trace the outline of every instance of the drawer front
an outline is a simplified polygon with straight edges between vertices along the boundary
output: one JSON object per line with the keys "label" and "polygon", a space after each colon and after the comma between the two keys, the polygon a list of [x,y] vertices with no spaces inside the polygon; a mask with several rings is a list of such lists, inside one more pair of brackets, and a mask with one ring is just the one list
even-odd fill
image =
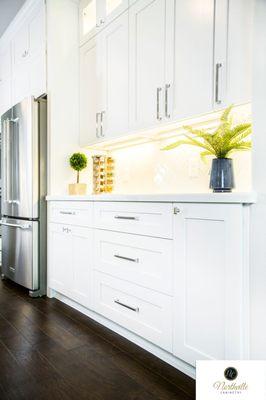
{"label": "drawer front", "polygon": [[144,203],[122,202],[96,202],[94,205],[94,215],[95,227],[102,229],[111,230],[122,232],[165,238],[173,238],[173,223],[172,204],[162,203]]}
{"label": "drawer front", "polygon": [[164,293],[171,295],[173,290],[173,241],[171,240],[114,232],[99,230],[95,230],[95,238],[94,247],[95,251],[94,260],[94,268],[97,270],[121,279]]}
{"label": "drawer front", "polygon": [[49,221],[52,222],[73,225],[91,227],[93,226],[93,202],[86,202],[72,201],[62,202],[58,201],[56,202],[51,202],[49,208]]}
{"label": "drawer front", "polygon": [[151,342],[172,353],[172,297],[164,295],[109,276],[95,271],[94,274],[94,305],[95,311],[118,324]]}

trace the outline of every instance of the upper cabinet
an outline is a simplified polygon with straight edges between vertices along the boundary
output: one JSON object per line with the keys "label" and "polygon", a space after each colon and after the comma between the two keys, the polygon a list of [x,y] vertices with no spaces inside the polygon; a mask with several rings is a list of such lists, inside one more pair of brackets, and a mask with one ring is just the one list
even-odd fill
{"label": "upper cabinet", "polygon": [[4,112],[10,108],[11,104],[11,47],[9,43],[7,45],[0,48],[0,61],[1,59],[0,66],[0,117],[3,112]]}
{"label": "upper cabinet", "polygon": [[128,0],[80,0],[80,40],[81,44],[85,43],[88,39],[95,35],[98,31],[102,29],[106,26],[121,13],[128,8]]}
{"label": "upper cabinet", "polygon": [[128,73],[128,13],[126,12],[117,18],[97,35],[91,39],[80,48],[80,145],[86,145],[106,138],[115,137],[121,135],[128,131],[128,86],[129,82]]}
{"label": "upper cabinet", "polygon": [[32,95],[37,97],[46,92],[46,53],[45,10],[45,5],[43,1],[38,1],[36,5],[26,17],[21,26],[16,32],[12,41],[13,61],[13,96],[14,104],[22,100],[25,96]]}
{"label": "upper cabinet", "polygon": [[[80,103],[80,119],[81,145],[89,145],[95,142],[124,135],[139,130],[159,127],[164,124],[190,118],[226,107],[230,104],[240,104],[251,100],[251,85],[253,2],[249,0],[218,0],[160,0],[100,1],[87,0],[81,8],[81,13],[86,9],[86,17],[81,14],[80,27],[87,30],[81,39],[87,42],[81,46]],[[85,48],[90,48],[93,42],[95,60],[86,66]]]}
{"label": "upper cabinet", "polygon": [[129,39],[130,75],[130,129],[144,128],[155,125],[159,125],[165,121],[166,111],[167,106],[165,102],[166,92],[165,94],[166,80],[167,62],[170,56],[170,48],[168,45],[171,41],[171,30],[172,26],[171,21],[174,2],[171,0],[139,0],[129,9]]}
{"label": "upper cabinet", "polygon": [[166,101],[168,100],[168,111],[165,115],[170,119],[175,119],[184,118],[211,111],[213,106],[213,69],[214,47],[214,26],[215,4],[215,0],[175,0],[172,15],[174,15],[174,22],[172,17],[170,23],[174,26],[173,30],[172,45],[169,51],[168,67],[165,91]]}
{"label": "upper cabinet", "polygon": [[12,23],[0,41],[0,55],[1,59],[0,74],[0,116],[12,106],[20,101],[24,98],[31,95],[38,97],[46,92],[46,12],[44,0],[39,0],[35,1],[28,1]]}

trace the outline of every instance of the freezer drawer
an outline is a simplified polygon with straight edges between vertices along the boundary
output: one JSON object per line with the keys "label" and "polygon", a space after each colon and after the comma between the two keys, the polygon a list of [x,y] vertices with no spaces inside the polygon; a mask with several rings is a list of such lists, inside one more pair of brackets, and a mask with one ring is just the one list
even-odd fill
{"label": "freezer drawer", "polygon": [[2,221],[2,272],[6,277],[23,286],[31,290],[37,290],[39,287],[39,276],[38,253],[39,222],[4,218]]}

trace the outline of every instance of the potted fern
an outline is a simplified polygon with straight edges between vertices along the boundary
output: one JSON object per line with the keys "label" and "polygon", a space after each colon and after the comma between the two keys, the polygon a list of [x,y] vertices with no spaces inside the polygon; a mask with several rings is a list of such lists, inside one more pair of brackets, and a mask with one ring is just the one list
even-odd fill
{"label": "potted fern", "polygon": [[251,141],[247,139],[252,131],[252,127],[250,123],[244,123],[233,126],[233,120],[230,114],[233,106],[230,106],[221,114],[219,126],[212,132],[208,129],[195,129],[190,126],[184,126],[184,128],[187,132],[184,136],[185,138],[177,141],[163,148],[163,150],[170,150],[182,145],[190,145],[199,147],[203,149],[201,156],[203,160],[208,156],[212,156],[216,157],[212,161],[210,184],[210,188],[215,192],[231,192],[235,185],[234,184],[233,163],[230,157],[231,154],[238,151],[246,151],[251,149]]}
{"label": "potted fern", "polygon": [[69,194],[72,195],[85,195],[87,190],[87,185],[79,182],[80,178],[80,171],[82,171],[87,165],[87,158],[85,154],[81,153],[73,153],[69,160],[70,164],[70,165],[76,172],[77,170],[77,183],[73,184],[69,184]]}

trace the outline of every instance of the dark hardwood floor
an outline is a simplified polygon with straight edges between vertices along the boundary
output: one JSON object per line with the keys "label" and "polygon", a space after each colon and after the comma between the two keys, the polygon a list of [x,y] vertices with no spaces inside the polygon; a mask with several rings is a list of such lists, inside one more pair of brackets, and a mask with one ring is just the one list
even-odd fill
{"label": "dark hardwood floor", "polygon": [[190,400],[195,399],[194,381],[142,349],[92,320],[55,299],[30,299],[24,289],[8,281],[0,282],[0,400],[83,400]]}

